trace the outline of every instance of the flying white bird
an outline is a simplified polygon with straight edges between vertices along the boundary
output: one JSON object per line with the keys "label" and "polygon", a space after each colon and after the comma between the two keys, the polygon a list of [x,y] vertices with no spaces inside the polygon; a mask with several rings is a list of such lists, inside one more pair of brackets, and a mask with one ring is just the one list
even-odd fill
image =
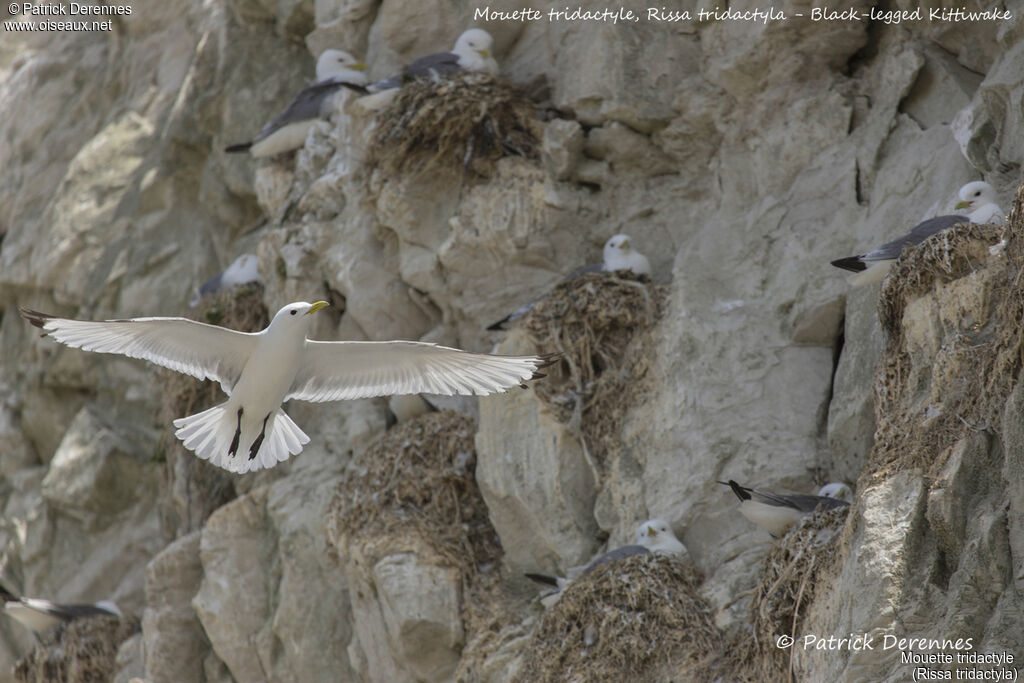
{"label": "flying white bird", "polygon": [[190,308],[196,307],[204,296],[211,295],[223,290],[252,282],[263,282],[258,270],[258,257],[254,254],[248,253],[241,255],[221,273],[210,278],[199,287],[193,290],[193,296],[189,303]]}
{"label": "flying white bird", "polygon": [[568,573],[570,577],[556,577],[540,574],[528,573],[524,575],[537,583],[555,588],[555,592],[549,593],[541,599],[545,607],[549,607],[556,602],[560,591],[573,581],[577,580],[605,564],[637,555],[654,553],[686,558],[688,554],[686,547],[678,539],[667,522],[659,519],[652,519],[641,524],[637,530],[637,543],[620,547],[598,556],[582,568],[571,569]]}
{"label": "flying white bird", "polygon": [[109,616],[124,617],[113,601],[103,601],[93,604],[58,604],[45,599],[18,597],[0,585],[0,597],[4,602],[4,611],[10,616],[37,634],[43,633],[61,623],[83,618],[102,616]]}
{"label": "flying white bird", "polygon": [[[576,269],[563,278],[561,282],[566,282],[588,273],[607,272],[613,272],[621,270],[628,270],[637,275],[651,276],[651,269],[648,259],[642,254],[633,248],[629,236],[624,234],[617,234],[608,239],[603,248],[603,262],[599,264],[592,264]],[[507,325],[523,317],[536,305],[537,299],[522,306],[511,314],[487,327],[487,330],[498,330],[505,329]]]}
{"label": "flying white bird", "polygon": [[827,484],[820,489],[817,496],[803,495],[784,495],[743,487],[733,480],[717,482],[729,486],[741,501],[740,511],[746,518],[767,531],[774,537],[780,537],[792,526],[797,523],[805,516],[819,510],[829,510],[848,506],[852,492],[849,486],[839,482]]}
{"label": "flying white bird", "polygon": [[356,86],[361,89],[368,81],[365,72],[367,66],[345,51],[329,48],[317,60],[317,81],[301,91],[295,96],[283,113],[265,125],[258,135],[248,142],[232,145],[225,148],[225,152],[231,153],[248,151],[256,158],[272,156],[297,149],[303,146],[310,129],[319,119],[329,117],[333,110],[333,95],[346,86]]}
{"label": "flying white bird", "polygon": [[835,260],[830,263],[836,267],[858,273],[851,281],[852,284],[861,285],[878,281],[884,277],[893,263],[900,255],[905,247],[919,244],[931,236],[955,225],[967,223],[983,224],[988,223],[1002,223],[1004,217],[1000,208],[996,203],[996,193],[992,186],[982,181],[975,181],[962,186],[958,193],[959,201],[954,208],[971,210],[967,215],[944,215],[931,218],[920,223],[908,233],[867,253]]}
{"label": "flying white bird", "polygon": [[428,343],[404,341],[370,342],[334,342],[307,340],[306,336],[313,314],[329,305],[326,301],[289,303],[278,311],[266,329],[257,333],[243,333],[182,318],[142,318],[96,322],[61,318],[21,308],[21,316],[57,341],[83,350],[137,357],[198,378],[217,380],[229,398],[226,402],[194,415],[174,420],[175,436],[199,457],[228,470],[241,473],[270,467],[301,452],[309,438],[282,409],[282,402],[294,399],[318,402],[412,393],[483,395],[498,392],[538,376],[537,369],[551,362],[551,356],[502,356],[473,353]]}

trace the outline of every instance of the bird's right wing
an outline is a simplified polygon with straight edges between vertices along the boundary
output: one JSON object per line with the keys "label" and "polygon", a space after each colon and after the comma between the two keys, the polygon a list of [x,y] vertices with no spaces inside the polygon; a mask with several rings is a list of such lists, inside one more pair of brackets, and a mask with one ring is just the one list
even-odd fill
{"label": "bird's right wing", "polygon": [[519,385],[535,376],[537,369],[550,363],[545,356],[504,356],[474,353],[424,342],[399,341],[379,342],[337,342],[307,341],[304,353],[290,392],[285,400],[294,399],[316,402],[364,398],[396,394],[423,393],[446,395],[463,394],[486,395]]}
{"label": "bird's right wing", "polygon": [[230,393],[252,351],[256,346],[258,334],[243,333],[182,318],[142,318],[96,322],[61,318],[20,307],[20,314],[33,325],[44,330],[45,335],[72,347],[94,352],[118,354],[146,360],[161,366],[201,379],[213,379],[219,382],[226,393]]}

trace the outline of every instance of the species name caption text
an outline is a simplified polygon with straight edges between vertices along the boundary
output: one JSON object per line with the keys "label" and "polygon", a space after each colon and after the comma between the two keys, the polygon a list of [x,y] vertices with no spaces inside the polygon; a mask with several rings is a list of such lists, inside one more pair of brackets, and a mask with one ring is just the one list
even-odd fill
{"label": "species name caption text", "polygon": [[72,2],[65,4],[55,4],[23,2],[13,2],[8,5],[8,14],[21,19],[15,20],[4,20],[3,25],[5,31],[30,32],[85,31],[111,31],[113,27],[113,20],[87,20],[88,17],[110,16],[127,16],[132,14],[132,7],[128,5],[94,5]]}
{"label": "species name caption text", "polygon": [[728,21],[740,21],[762,23],[799,19],[815,22],[849,22],[870,21],[894,24],[923,21],[952,23],[1009,21],[1014,17],[1011,11],[1003,9],[975,10],[964,7],[952,8],[885,10],[875,7],[865,10],[852,7],[817,7],[797,12],[773,7],[749,9],[722,8],[717,6],[713,9],[677,10],[664,7],[650,7],[643,9],[566,7],[559,9],[540,9],[525,7],[516,10],[496,9],[487,6],[474,8],[473,22],[537,22],[582,21],[612,23],[636,23],[642,21],[658,23]]}
{"label": "species name caption text", "polygon": [[915,681],[1016,681],[1019,675],[1015,656],[1009,652],[980,652],[974,650],[973,638],[947,639],[903,637],[887,634],[881,637],[867,633],[863,634],[851,634],[847,637],[806,635],[794,638],[788,635],[776,635],[775,644],[779,649],[798,648],[805,650],[859,652],[899,652],[899,664],[912,666],[911,678]]}

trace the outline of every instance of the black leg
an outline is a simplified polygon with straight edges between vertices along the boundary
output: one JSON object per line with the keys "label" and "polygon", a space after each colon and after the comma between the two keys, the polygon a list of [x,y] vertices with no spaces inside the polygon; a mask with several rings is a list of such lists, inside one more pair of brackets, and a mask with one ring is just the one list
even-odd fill
{"label": "black leg", "polygon": [[243,408],[239,407],[237,414],[237,425],[235,434],[229,448],[228,456],[234,456],[237,451],[240,437],[241,425],[241,420],[243,413]]}
{"label": "black leg", "polygon": [[259,435],[255,440],[250,448],[249,457],[250,460],[254,459],[264,439],[265,435],[266,424],[271,414],[269,412],[264,419],[262,429]]}

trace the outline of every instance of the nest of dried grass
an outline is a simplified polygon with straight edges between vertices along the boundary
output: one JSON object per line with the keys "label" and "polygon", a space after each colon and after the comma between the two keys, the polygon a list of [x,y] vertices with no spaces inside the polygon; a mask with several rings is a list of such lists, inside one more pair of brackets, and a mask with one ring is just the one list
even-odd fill
{"label": "nest of dried grass", "polygon": [[806,516],[798,527],[793,529],[774,545],[762,566],[751,604],[749,623],[753,625],[752,631],[740,628],[732,634],[728,655],[718,666],[729,670],[723,680],[759,682],[790,680],[790,655],[796,648],[785,649],[776,646],[777,637],[784,635],[797,639],[802,632],[802,623],[807,608],[813,601],[820,582],[829,578],[838,562],[841,531],[850,507],[843,507]]}
{"label": "nest of dried grass", "polygon": [[664,677],[691,680],[699,677],[709,658],[721,645],[719,632],[713,623],[713,612],[697,591],[702,579],[696,569],[677,558],[647,553],[605,564],[570,584],[558,602],[544,614],[526,649],[529,654],[516,680],[529,682],[572,681],[655,680]]}
{"label": "nest of dried grass", "polygon": [[503,156],[515,155],[535,159],[538,154],[541,127],[536,106],[521,89],[498,77],[470,72],[437,82],[422,79],[404,85],[391,103],[377,115],[375,128],[368,145],[368,163],[389,175],[441,169],[470,169],[488,176],[495,162]]}
{"label": "nest of dried grass", "polygon": [[327,534],[337,555],[348,556],[352,545],[389,548],[407,546],[421,552],[425,547],[436,555],[434,561],[458,569],[462,577],[464,627],[469,635],[494,618],[487,615],[500,609],[498,562],[501,557],[500,541],[489,520],[487,509],[475,479],[475,422],[470,416],[444,409],[400,424],[382,434],[351,462],[349,477],[338,486],[327,517]]}
{"label": "nest of dried grass", "polygon": [[[161,445],[166,458],[164,492],[174,500],[164,500],[163,513],[165,528],[174,530],[175,538],[199,528],[213,511],[235,497],[234,482],[230,474],[197,458],[183,447],[173,435],[172,420],[205,410],[224,401],[225,397],[218,383],[210,380],[199,381],[189,376],[167,370],[161,370],[159,379],[163,389],[163,403],[159,418],[161,425],[167,426]],[[251,283],[205,297],[188,316],[192,319],[244,332],[255,332],[264,329],[269,321],[269,314],[263,302],[263,284]]]}
{"label": "nest of dried grass", "polygon": [[103,683],[113,680],[117,672],[116,657],[120,644],[141,629],[138,618],[125,619],[114,617],[95,617],[75,621],[57,629],[54,644],[45,646],[41,644],[16,663],[13,677],[20,683],[49,683],[53,681],[63,681],[67,683]]}
{"label": "nest of dried grass", "polygon": [[[875,382],[877,433],[866,473],[875,479],[888,477],[899,470],[920,468],[927,472],[940,470],[951,447],[970,432],[994,428],[998,423],[1006,401],[1018,379],[1024,359],[1024,245],[1024,186],[1021,186],[1006,227],[969,225],[944,232],[927,240],[898,261],[883,288],[879,302],[879,319],[889,339]],[[955,312],[960,318],[939,320],[940,346],[928,368],[915,368],[914,349],[905,334],[904,313],[914,301],[924,296],[934,296],[945,313]],[[941,402],[939,406],[922,405],[922,386]],[[1006,244],[999,255],[992,255],[988,249],[1004,239]]]}
{"label": "nest of dried grass", "polygon": [[576,433],[591,459],[596,474],[602,473],[604,466],[621,448],[621,421],[626,412],[648,389],[649,358],[645,353],[651,329],[662,314],[667,289],[629,271],[613,273],[589,273],[559,284],[524,316],[522,324],[537,348],[559,353],[562,361],[548,369],[545,381],[534,384],[534,390],[553,416]]}

